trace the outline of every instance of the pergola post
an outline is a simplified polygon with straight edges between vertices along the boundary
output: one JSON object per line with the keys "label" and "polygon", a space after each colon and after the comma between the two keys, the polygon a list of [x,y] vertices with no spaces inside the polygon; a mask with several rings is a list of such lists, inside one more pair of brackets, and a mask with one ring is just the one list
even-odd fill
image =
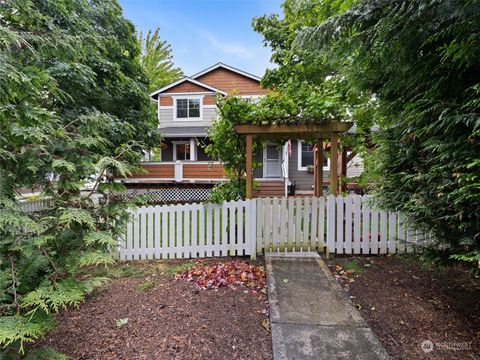
{"label": "pergola post", "polygon": [[340,159],[341,157],[340,176],[340,192],[343,192],[347,190],[347,184],[344,179],[347,175],[347,152],[346,147],[342,149]]}
{"label": "pergola post", "polygon": [[252,197],[252,135],[247,133],[246,138],[246,199],[251,199]]}
{"label": "pergola post", "polygon": [[323,195],[323,169],[324,157],[323,144],[323,140],[318,140],[317,143],[317,154],[316,161],[317,161],[315,165],[316,167],[315,171],[316,175],[315,180],[315,197],[319,197]]}
{"label": "pergola post", "polygon": [[330,136],[331,143],[330,166],[330,193],[335,196],[339,195],[338,194],[338,140],[339,138],[338,133],[331,133],[331,138]]}

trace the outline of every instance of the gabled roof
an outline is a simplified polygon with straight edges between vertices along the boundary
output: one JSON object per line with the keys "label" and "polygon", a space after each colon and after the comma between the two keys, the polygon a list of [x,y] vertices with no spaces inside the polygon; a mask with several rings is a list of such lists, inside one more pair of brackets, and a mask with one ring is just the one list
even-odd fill
{"label": "gabled roof", "polygon": [[202,87],[212,91],[220,93],[224,95],[228,95],[225,92],[219,89],[213,87],[190,77],[185,77],[175,82],[165,86],[151,93],[150,96],[155,98],[157,94],[164,92],[164,91],[169,89],[186,81]]}
{"label": "gabled roof", "polygon": [[205,74],[218,68],[223,68],[242,75],[257,81],[261,81],[261,78],[257,76],[247,72],[241,70],[226,64],[220,62],[216,64],[191,76],[192,79],[195,79]]}

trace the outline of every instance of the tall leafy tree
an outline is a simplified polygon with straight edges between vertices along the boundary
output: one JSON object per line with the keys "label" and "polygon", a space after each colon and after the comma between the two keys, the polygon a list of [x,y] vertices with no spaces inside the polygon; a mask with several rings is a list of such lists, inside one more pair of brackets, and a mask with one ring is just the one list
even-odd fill
{"label": "tall leafy tree", "polygon": [[264,15],[253,19],[253,29],[264,37],[263,43],[272,50],[271,62],[277,65],[274,69],[267,69],[262,81],[262,85],[267,88],[275,89],[286,95],[304,114],[307,107],[310,114],[315,114],[316,118],[324,117],[326,122],[330,119],[354,119],[359,129],[369,130],[372,124],[374,102],[371,102],[370,94],[359,90],[350,80],[342,70],[344,65],[348,64],[350,58],[342,58],[334,57],[297,46],[297,38],[305,28],[313,27],[336,15],[341,14],[350,9],[354,2],[353,0],[287,0],[282,3],[283,13],[283,18],[276,14]]}
{"label": "tall leafy tree", "polygon": [[[414,0],[383,1],[377,0],[362,0],[349,10],[302,31],[297,39],[301,49],[319,57],[326,57],[336,61],[338,70],[349,80],[351,87],[356,86],[363,91],[371,93],[377,100],[376,114],[381,130],[376,139],[377,148],[372,159],[378,184],[377,197],[383,207],[404,212],[410,219],[434,232],[436,239],[443,245],[439,254],[444,259],[464,260],[478,269],[480,265],[480,104],[479,100],[480,78],[480,2],[473,0],[446,0],[442,1]],[[349,59],[342,66],[341,59]]]}
{"label": "tall leafy tree", "polygon": [[334,81],[333,91],[338,93],[332,106],[345,109],[365,131],[374,123],[381,127],[375,138],[376,149],[367,160],[371,176],[378,184],[376,191],[379,204],[385,208],[405,213],[410,220],[431,231],[441,244],[441,259],[462,260],[479,267],[480,263],[480,197],[479,98],[480,70],[479,66],[480,4],[474,0],[408,0],[385,1],[381,0],[331,1],[310,0],[294,1],[286,0],[283,4],[284,18],[272,15],[254,19],[254,28],[264,36],[264,42],[272,48],[272,60],[278,67],[267,72],[263,82],[268,86],[279,87],[294,100],[296,94],[290,90],[302,87],[313,88],[318,85],[321,99],[324,84]]}
{"label": "tall leafy tree", "polygon": [[177,80],[183,76],[182,70],[174,65],[171,45],[166,42],[161,40],[160,35],[160,30],[158,27],[154,32],[148,31],[145,37],[141,33],[139,39],[142,46],[142,51],[140,59],[141,64],[150,81],[149,90],[153,91]]}
{"label": "tall leafy tree", "polygon": [[[116,248],[128,204],[115,202],[110,191],[121,190],[121,186],[111,181],[112,175],[123,176],[133,172],[144,148],[158,143],[155,118],[148,94],[148,80],[139,62],[140,47],[132,24],[123,17],[120,6],[113,0],[14,0],[0,3],[0,163],[0,343],[3,349],[1,355],[24,350],[24,344],[42,336],[53,324],[52,313],[68,305],[78,305],[86,294],[105,280],[88,275],[87,268],[113,263],[110,250]],[[42,212],[28,213],[21,211],[15,199],[22,187],[39,188],[52,204]],[[92,179],[102,197],[99,205],[97,191],[81,192],[83,184]]]}

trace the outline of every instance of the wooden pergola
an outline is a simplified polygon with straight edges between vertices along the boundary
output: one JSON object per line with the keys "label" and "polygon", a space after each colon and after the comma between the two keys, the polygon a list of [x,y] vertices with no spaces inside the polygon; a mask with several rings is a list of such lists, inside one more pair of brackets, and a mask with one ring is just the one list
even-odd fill
{"label": "wooden pergola", "polygon": [[264,125],[239,125],[235,126],[235,131],[239,134],[246,135],[246,199],[252,199],[252,143],[254,138],[268,140],[314,140],[317,145],[317,160],[315,163],[315,196],[321,196],[323,193],[323,161],[324,157],[323,148],[323,140],[330,140],[331,146],[330,157],[331,161],[330,174],[330,192],[334,195],[338,195],[338,171],[339,149],[339,135],[346,132],[352,127],[353,123],[349,122],[332,121],[330,122],[315,124],[295,124],[289,125],[285,124],[275,125],[270,124]]}

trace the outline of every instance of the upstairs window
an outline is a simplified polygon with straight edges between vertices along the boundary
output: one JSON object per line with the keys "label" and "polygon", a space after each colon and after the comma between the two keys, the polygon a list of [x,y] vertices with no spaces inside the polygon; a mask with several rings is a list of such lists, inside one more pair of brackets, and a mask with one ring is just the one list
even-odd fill
{"label": "upstairs window", "polygon": [[176,101],[176,119],[200,119],[200,105],[201,99],[197,98],[177,98]]}

